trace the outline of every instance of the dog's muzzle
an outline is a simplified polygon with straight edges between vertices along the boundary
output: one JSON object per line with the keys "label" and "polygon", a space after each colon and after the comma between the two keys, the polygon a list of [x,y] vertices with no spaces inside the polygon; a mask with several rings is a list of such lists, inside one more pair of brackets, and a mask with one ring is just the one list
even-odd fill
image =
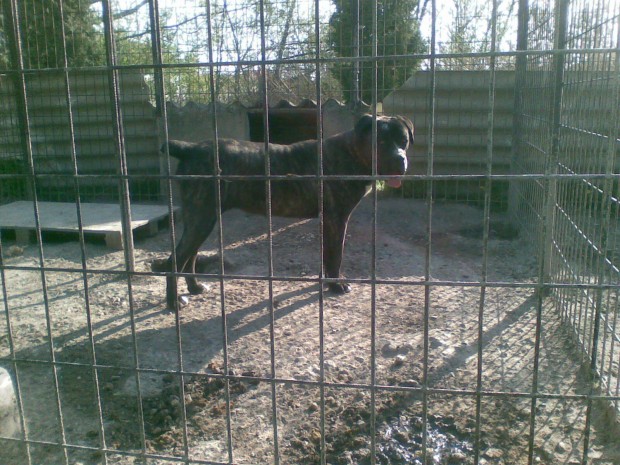
{"label": "dog's muzzle", "polygon": [[[381,174],[390,175],[402,175],[406,173],[408,165],[408,163],[405,150],[398,149],[395,155],[390,157],[384,162],[381,170]],[[399,188],[403,182],[398,178],[391,178],[387,180],[388,187]]]}

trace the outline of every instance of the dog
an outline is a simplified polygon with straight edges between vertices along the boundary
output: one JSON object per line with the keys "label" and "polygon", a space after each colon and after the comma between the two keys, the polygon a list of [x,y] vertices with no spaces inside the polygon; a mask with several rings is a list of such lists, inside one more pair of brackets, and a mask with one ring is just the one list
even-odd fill
{"label": "dog", "polygon": [[[185,273],[195,273],[197,254],[201,245],[214,228],[217,220],[217,182],[213,176],[215,172],[214,142],[210,140],[198,143],[170,140],[168,146],[169,155],[179,160],[177,175],[204,175],[200,178],[180,180],[181,217],[184,228],[176,249],[176,268]],[[309,140],[287,145],[269,144],[270,174],[276,176],[309,176],[305,178],[271,180],[271,215],[299,218],[319,217],[319,179],[311,177],[320,175],[317,140]],[[231,139],[218,139],[219,172],[224,177],[220,182],[220,198],[222,212],[237,208],[252,213],[267,215],[266,188],[265,144]],[[334,179],[324,178],[323,195],[324,240],[323,261],[326,277],[334,279],[327,285],[332,292],[340,294],[350,292],[351,286],[342,279],[341,269],[347,225],[350,215],[361,200],[370,190],[372,179]],[[373,116],[365,115],[358,120],[353,129],[324,139],[322,148],[323,176],[372,175],[372,136]],[[392,187],[399,188],[402,180],[397,177],[406,174],[408,164],[406,152],[414,141],[414,126],[410,120],[401,116],[379,116],[377,120],[377,174],[391,176],[386,183]],[[177,277],[170,274],[167,278],[166,300],[168,308],[175,311],[186,301],[177,299]],[[204,292],[206,287],[191,276],[185,278],[189,294],[196,295]],[[155,271],[174,271],[172,253],[167,261],[153,266]],[[235,175],[245,179],[226,178]],[[262,178],[251,180],[252,175]]]}

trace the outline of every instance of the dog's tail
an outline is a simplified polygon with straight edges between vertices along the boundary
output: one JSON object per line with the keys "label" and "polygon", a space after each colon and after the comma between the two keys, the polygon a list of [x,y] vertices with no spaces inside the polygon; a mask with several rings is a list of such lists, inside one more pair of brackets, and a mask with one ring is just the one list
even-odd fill
{"label": "dog's tail", "polygon": [[[190,142],[175,140],[168,140],[168,145],[169,155],[180,160],[187,158],[192,154],[195,144]],[[165,153],[166,147],[165,143],[160,148],[161,153]]]}

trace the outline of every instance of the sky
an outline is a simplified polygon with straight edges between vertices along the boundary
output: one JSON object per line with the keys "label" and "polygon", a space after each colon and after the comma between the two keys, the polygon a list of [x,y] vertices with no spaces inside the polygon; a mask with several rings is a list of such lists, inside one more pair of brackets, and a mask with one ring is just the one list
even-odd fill
{"label": "sky", "polygon": [[[203,5],[204,0],[183,1],[179,0],[159,0],[159,5],[162,16],[169,15],[168,24],[177,24],[182,23],[184,19],[206,11]],[[436,29],[436,37],[439,51],[445,50],[441,46],[449,41],[449,28],[456,15],[455,0],[437,0],[438,9]],[[478,9],[482,17],[473,20],[473,28],[478,34],[477,40],[485,39],[487,20],[491,7],[489,0],[461,0],[461,3],[469,3],[472,10]],[[497,48],[504,51],[514,50],[516,41],[516,22],[517,8],[515,7],[507,21],[508,27],[505,36]],[[572,8],[581,8],[587,5],[605,5],[618,16],[620,10],[620,0],[571,0]],[[148,8],[145,4],[136,15],[132,15],[124,24],[128,27],[143,31],[148,29]],[[314,12],[314,0],[297,0],[297,7],[296,18],[307,18],[310,22]],[[326,24],[334,8],[331,0],[318,0],[322,24]],[[123,11],[141,4],[143,0],[112,0],[113,7]],[[226,2],[230,11],[235,11],[241,5],[246,5],[249,0],[213,0],[213,3],[221,4]],[[424,36],[430,39],[431,25],[430,11],[422,21],[421,28]],[[200,23],[186,24],[187,34],[206,34]],[[514,0],[498,0],[500,19],[507,17],[507,8]],[[246,37],[254,35],[252,47],[258,50],[260,45],[256,28],[250,30],[253,34],[246,33]],[[552,6],[554,0],[530,0],[530,5],[542,4]],[[184,42],[189,43],[194,37],[190,35],[185,38],[180,33],[179,38],[179,45],[182,51]],[[247,7],[231,14],[247,16]],[[244,33],[240,32],[236,39],[244,41]],[[233,37],[227,37],[231,49]],[[207,61],[205,56],[200,58],[201,61]],[[593,7],[595,14],[597,9]],[[235,60],[234,56],[229,60]]]}
{"label": "sky", "polygon": [[[202,0],[181,1],[177,0],[159,0],[160,17],[168,17],[167,24],[182,24],[186,18],[193,17],[206,11]],[[135,29],[139,31],[148,30],[149,20],[147,5],[143,5],[137,13],[118,22],[118,26]],[[437,19],[437,38],[438,42],[446,41],[448,37],[446,20],[450,17],[453,11],[453,0],[441,1],[441,13]],[[194,23],[188,23],[177,36],[179,49],[182,51],[187,48],[185,44],[193,42],[196,34],[201,35],[202,42],[206,44],[206,32]],[[313,20],[315,4],[313,0],[297,0],[297,11],[294,16],[299,19],[305,18],[309,23]],[[319,0],[320,24],[327,24],[334,8],[331,0]],[[141,4],[143,0],[112,0],[112,8],[116,11],[128,10]],[[238,6],[247,4],[248,0],[216,0],[213,2],[220,5],[225,1],[230,11],[234,11]],[[259,38],[256,29],[249,29],[254,33],[246,35],[245,40],[253,40],[251,46],[257,53],[260,48]],[[421,26],[422,31],[425,36],[430,38],[431,24],[429,11]],[[224,52],[220,58],[225,61],[236,61],[236,55]],[[205,63],[209,59],[206,52],[197,58]],[[247,14],[243,9],[236,14],[242,15]],[[232,37],[228,37],[230,43],[228,46],[232,49]],[[237,39],[244,40],[242,31]],[[482,2],[486,0],[475,0]]]}

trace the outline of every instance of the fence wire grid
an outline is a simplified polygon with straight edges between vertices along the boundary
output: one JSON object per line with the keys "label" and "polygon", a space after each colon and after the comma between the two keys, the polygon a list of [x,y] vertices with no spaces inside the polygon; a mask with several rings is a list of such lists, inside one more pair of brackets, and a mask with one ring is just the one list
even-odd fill
{"label": "fence wire grid", "polygon": [[[611,464],[620,463],[620,351],[619,292],[620,2],[605,0],[382,1],[230,0],[171,2],[167,0],[56,0],[0,0],[0,276],[3,316],[0,322],[0,463],[15,464],[537,464]],[[291,179],[272,174],[268,156],[264,174],[176,175],[176,161],[160,148],[173,139],[192,141],[226,138],[256,141],[269,153],[269,144],[331,138],[351,129],[362,114],[406,116],[415,123],[415,140],[407,152],[410,167],[397,190],[378,171],[379,127],[371,125],[372,171],[364,177],[370,189],[349,220],[342,270],[353,291],[334,296],[323,268],[325,182],[361,178],[324,175],[325,145],[316,145],[319,172],[308,177],[318,185],[318,218],[280,218],[270,211],[274,184]],[[184,211],[177,185],[201,179],[216,182],[217,226],[201,248],[195,271],[160,271],[163,261],[176,252]],[[223,210],[222,187],[237,180],[265,182],[265,215]],[[165,308],[166,276],[200,278],[207,291],[195,296],[181,284],[178,291],[188,303],[175,311]]]}

